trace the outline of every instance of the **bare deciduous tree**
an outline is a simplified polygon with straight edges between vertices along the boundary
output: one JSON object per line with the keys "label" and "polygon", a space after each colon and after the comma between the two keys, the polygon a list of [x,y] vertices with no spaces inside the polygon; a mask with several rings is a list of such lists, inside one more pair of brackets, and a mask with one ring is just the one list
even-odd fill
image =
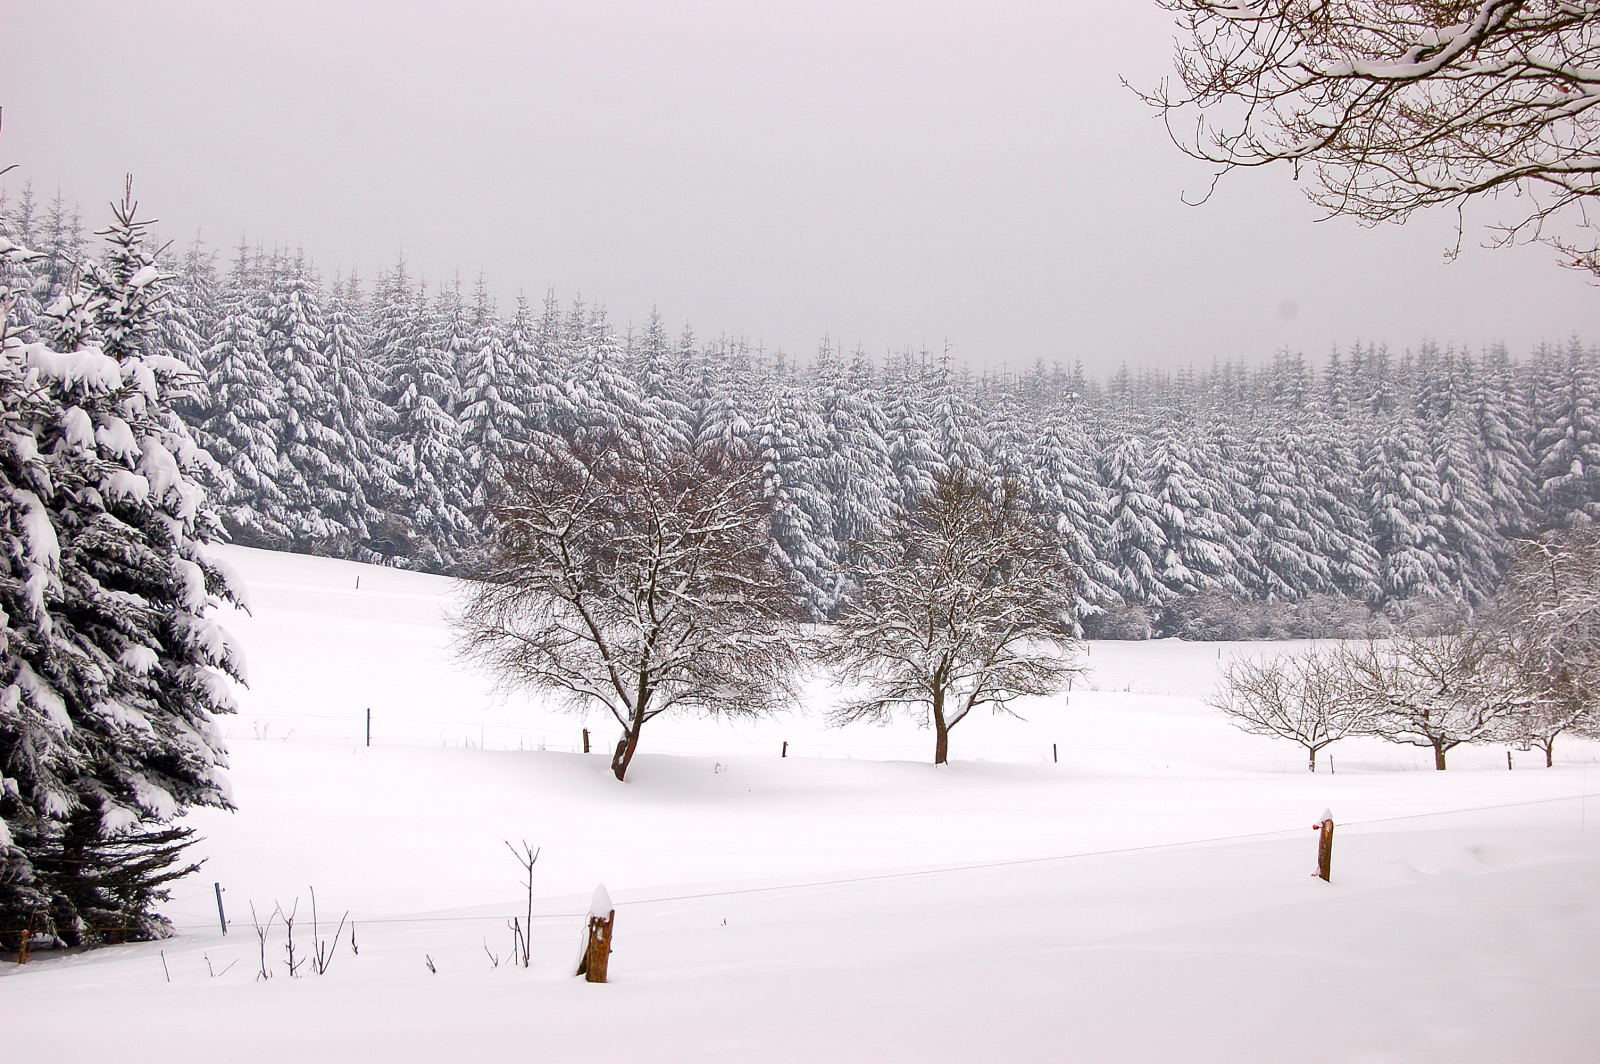
{"label": "bare deciduous tree", "polygon": [[758,469],[720,452],[666,453],[619,435],[578,445],[548,438],[506,468],[504,485],[490,509],[495,529],[459,623],[462,653],[488,667],[507,684],[558,691],[579,707],[600,704],[623,726],[611,764],[618,781],[624,779],[646,723],[665,712],[684,710],[720,715],[755,715],[793,701],[798,609],[794,589],[774,561]]}
{"label": "bare deciduous tree", "polygon": [[1593,733],[1599,724],[1596,707],[1600,707],[1600,565],[1600,531],[1592,525],[1557,531],[1517,544],[1501,588],[1486,614],[1499,635],[1501,652],[1530,696],[1507,721],[1501,738],[1545,753],[1547,767],[1552,766],[1555,741],[1566,732]]}
{"label": "bare deciduous tree", "polygon": [[1236,660],[1224,666],[1220,690],[1211,700],[1211,704],[1225,713],[1236,726],[1250,734],[1293,741],[1307,751],[1309,771],[1316,772],[1318,752],[1334,742],[1362,731],[1367,722],[1364,705],[1351,699],[1338,652],[1321,650],[1302,655],[1283,654],[1257,660]]}
{"label": "bare deciduous tree", "polygon": [[1389,644],[1370,643],[1344,649],[1340,664],[1350,692],[1368,716],[1363,731],[1389,741],[1433,750],[1436,770],[1445,770],[1447,753],[1459,745],[1496,738],[1511,717],[1531,699],[1484,630],[1470,627],[1438,635],[1401,637]]}
{"label": "bare deciduous tree", "polygon": [[1591,234],[1597,221],[1589,215],[1600,192],[1600,1],[1584,0],[1158,0],[1180,20],[1176,79],[1140,96],[1161,111],[1176,144],[1190,156],[1218,165],[1218,177],[1236,168],[1285,163],[1307,181],[1307,196],[1333,216],[1350,216],[1367,223],[1402,221],[1419,209],[1508,194],[1518,198],[1515,214],[1492,229],[1494,245],[1535,238],[1557,246],[1567,264],[1600,274],[1600,245],[1592,234],[1576,242],[1551,225],[1559,218]]}
{"label": "bare deciduous tree", "polygon": [[948,761],[949,732],[980,705],[1004,712],[1017,696],[1051,694],[1077,669],[1066,653],[1075,646],[1073,608],[1077,572],[1053,529],[1025,507],[1014,485],[991,493],[968,476],[957,474],[941,479],[927,498],[883,537],[858,546],[854,577],[857,585],[822,653],[825,662],[839,669],[839,683],[866,685],[869,694],[838,707],[835,721],[880,720],[901,709],[921,713],[935,731],[935,765]]}

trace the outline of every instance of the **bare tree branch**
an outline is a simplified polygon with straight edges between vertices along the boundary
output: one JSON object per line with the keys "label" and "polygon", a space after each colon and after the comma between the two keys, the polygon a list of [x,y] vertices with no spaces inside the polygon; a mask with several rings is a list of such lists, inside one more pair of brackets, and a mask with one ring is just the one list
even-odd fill
{"label": "bare tree branch", "polygon": [[1600,191],[1600,0],[1158,0],[1179,18],[1176,78],[1139,95],[1162,114],[1174,143],[1190,156],[1215,165],[1218,178],[1236,168],[1285,164],[1306,181],[1307,196],[1332,216],[1349,216],[1369,224],[1403,221],[1418,209],[1484,199],[1516,198],[1515,219],[1491,228],[1491,247],[1532,239],[1557,248],[1564,264],[1600,274],[1600,238],[1574,238],[1564,227],[1591,234],[1596,226],[1588,213]]}

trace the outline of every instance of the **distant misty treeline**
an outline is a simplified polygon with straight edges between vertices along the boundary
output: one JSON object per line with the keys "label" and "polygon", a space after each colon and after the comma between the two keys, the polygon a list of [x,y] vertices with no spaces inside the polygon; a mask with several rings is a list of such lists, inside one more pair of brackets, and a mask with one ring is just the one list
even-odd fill
{"label": "distant misty treeline", "polygon": [[[1509,536],[1600,518],[1600,357],[1575,338],[1514,358],[1499,346],[1471,352],[1429,347],[1397,354],[1376,343],[1329,354],[1315,369],[1300,354],[1280,354],[1263,367],[1221,362],[1206,369],[1122,371],[1102,383],[1060,364],[978,377],[942,356],[906,351],[878,359],[823,343],[801,363],[727,339],[705,342],[660,320],[620,330],[599,307],[522,299],[498,308],[483,283],[423,286],[400,263],[370,284],[322,277],[302,255],[241,249],[225,260],[197,246],[167,265],[172,293],[161,305],[160,345],[197,369],[202,382],[185,412],[224,472],[215,490],[228,528],[238,542],[451,572],[482,542],[480,511],[501,464],[537,432],[579,434],[628,425],[670,444],[717,444],[743,450],[761,464],[773,509],[772,537],[818,619],[830,615],[849,585],[849,544],[877,532],[951,469],[1021,482],[1036,506],[1050,513],[1080,568],[1079,613],[1090,634],[1313,634],[1346,626],[1354,603],[1393,614],[1480,601],[1497,584]],[[65,284],[85,239],[59,202],[42,210],[26,193],[6,208],[6,234],[42,255],[28,265],[15,317],[27,329]]]}

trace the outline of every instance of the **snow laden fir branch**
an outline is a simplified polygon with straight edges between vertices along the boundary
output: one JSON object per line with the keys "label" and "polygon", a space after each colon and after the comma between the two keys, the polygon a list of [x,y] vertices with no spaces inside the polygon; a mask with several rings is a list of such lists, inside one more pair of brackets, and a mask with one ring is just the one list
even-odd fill
{"label": "snow laden fir branch", "polygon": [[[24,343],[10,331],[11,290],[0,291],[0,514],[12,544],[0,566],[0,927],[45,930],[71,945],[97,937],[159,934],[164,923],[152,913],[190,836],[161,826],[192,805],[229,806],[225,751],[212,716],[234,708],[228,681],[244,679],[243,656],[211,614],[222,603],[243,603],[242,590],[205,548],[221,534],[200,485],[216,480],[217,468],[176,413],[196,377],[155,340],[154,319],[166,289],[129,188],[104,233],[110,248],[102,262],[81,261],[71,284],[45,308],[34,329],[46,337]],[[8,242],[1,264],[9,268],[30,257]]]}

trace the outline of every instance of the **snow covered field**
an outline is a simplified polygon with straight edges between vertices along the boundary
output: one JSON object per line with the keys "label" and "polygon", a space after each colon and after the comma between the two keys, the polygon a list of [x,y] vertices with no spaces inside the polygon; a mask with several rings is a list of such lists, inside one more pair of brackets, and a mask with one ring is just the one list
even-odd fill
{"label": "snow covered field", "polygon": [[[1441,775],[1426,752],[1360,740],[1332,747],[1334,775],[1304,773],[1296,748],[1240,734],[1203,704],[1221,658],[1283,649],[1268,644],[1095,643],[1072,693],[1023,706],[1024,720],[974,716],[953,733],[953,766],[931,767],[932,736],[907,724],[826,728],[827,684],[809,685],[806,714],[746,724],[664,719],[651,725],[625,786],[606,771],[614,724],[495,694],[485,678],[457,668],[448,649],[449,580],[320,559],[229,549],[250,590],[255,614],[229,623],[249,653],[252,684],[228,724],[238,813],[196,813],[208,862],[169,905],[179,938],[0,969],[5,1059],[184,1061],[378,1060],[807,1061],[1073,1060],[1088,1061],[1587,1061],[1599,1059],[1600,837],[1600,747],[1568,742],[1550,771],[1531,753],[1506,772],[1504,748],[1458,749]],[[315,886],[326,937],[344,909],[355,917],[359,956],[342,947],[327,975],[286,976],[281,925],[270,940],[271,982],[260,983],[248,912],[300,900],[299,946],[310,948],[309,887]],[[617,945],[606,987],[571,979],[587,897],[602,881],[618,903]],[[537,869],[532,971],[510,968],[508,920],[523,904],[506,838],[544,847]],[[1326,806],[1339,822],[1332,885],[1315,880],[1312,823]],[[218,933],[211,882],[223,884],[233,932]],[[596,753],[577,753],[587,723]],[[362,745],[370,706],[374,746]]]}

